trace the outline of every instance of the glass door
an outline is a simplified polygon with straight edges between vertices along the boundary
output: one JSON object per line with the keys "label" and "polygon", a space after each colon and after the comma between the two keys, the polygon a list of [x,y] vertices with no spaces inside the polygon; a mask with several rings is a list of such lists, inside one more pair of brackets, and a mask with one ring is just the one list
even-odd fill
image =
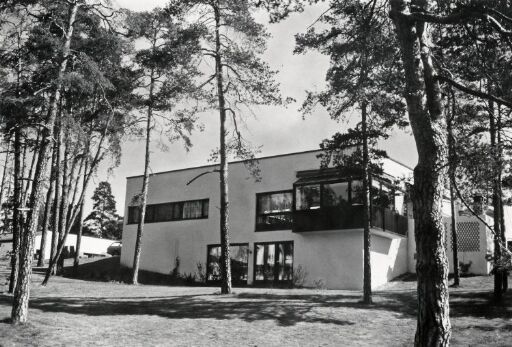
{"label": "glass door", "polygon": [[254,278],[255,284],[290,284],[293,278],[293,241],[288,241],[286,242],[256,243],[255,246],[255,265]]}

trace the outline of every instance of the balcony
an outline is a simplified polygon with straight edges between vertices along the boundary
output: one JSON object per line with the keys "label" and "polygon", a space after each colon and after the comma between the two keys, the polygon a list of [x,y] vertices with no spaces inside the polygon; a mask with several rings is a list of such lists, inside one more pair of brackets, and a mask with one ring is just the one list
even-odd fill
{"label": "balcony", "polygon": [[[352,229],[358,229],[363,227],[363,206],[359,205],[349,206],[337,206],[298,211],[293,211],[293,232],[307,232],[325,230]],[[407,218],[387,208],[372,207],[372,218],[371,227],[380,229],[398,234],[402,236],[407,236],[408,223]]]}

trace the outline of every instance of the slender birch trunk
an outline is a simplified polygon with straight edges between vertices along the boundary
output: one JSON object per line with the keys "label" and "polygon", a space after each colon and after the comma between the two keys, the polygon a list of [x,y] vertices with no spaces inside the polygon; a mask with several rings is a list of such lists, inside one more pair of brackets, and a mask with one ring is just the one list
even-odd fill
{"label": "slender birch trunk", "polygon": [[27,222],[27,229],[23,234],[20,258],[19,274],[13,300],[11,318],[12,324],[22,324],[27,322],[28,316],[28,307],[30,295],[30,280],[32,269],[32,263],[34,244],[34,237],[38,227],[38,220],[39,212],[43,199],[43,192],[44,184],[47,179],[48,143],[53,137],[54,125],[57,113],[57,106],[61,97],[60,90],[62,86],[62,78],[66,69],[69,56],[74,25],[79,4],[75,2],[70,5],[68,21],[68,25],[66,30],[62,56],[52,98],[48,112],[48,118],[44,129],[34,176],[30,200],[31,211],[28,215]]}

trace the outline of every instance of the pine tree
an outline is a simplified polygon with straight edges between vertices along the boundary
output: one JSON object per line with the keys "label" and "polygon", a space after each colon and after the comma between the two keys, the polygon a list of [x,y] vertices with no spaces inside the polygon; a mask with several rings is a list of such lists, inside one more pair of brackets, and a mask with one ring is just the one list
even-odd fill
{"label": "pine tree", "polygon": [[[254,160],[254,152],[244,139],[238,126],[243,116],[251,113],[250,105],[274,105],[283,103],[278,86],[274,79],[276,73],[260,58],[266,48],[266,40],[269,36],[262,24],[256,22],[254,17],[258,4],[249,0],[189,0],[181,2],[190,7],[204,29],[202,55],[209,64],[204,66],[205,70],[213,66],[213,71],[200,86],[210,107],[218,110],[220,121],[220,145],[213,158],[220,160],[218,172],[220,177],[220,233],[221,255],[221,294],[231,293],[231,277],[229,243],[228,163],[228,157],[230,153],[246,162],[246,166],[257,176],[258,170]],[[234,131],[230,131],[228,121],[231,120]],[[232,139],[227,138],[230,133],[234,135]]]}
{"label": "pine tree", "polygon": [[187,111],[178,109],[178,104],[194,93],[193,80],[198,73],[195,68],[196,62],[193,57],[198,53],[198,42],[200,31],[194,26],[185,26],[183,15],[183,8],[171,4],[164,10],[157,8],[151,12],[133,13],[128,20],[129,33],[137,39],[142,39],[149,44],[149,48],[139,50],[136,54],[134,60],[139,67],[144,87],[147,91],[147,96],[141,96],[140,103],[146,114],[145,145],[145,157],[143,181],[140,194],[135,197],[140,208],[132,270],[131,282],[137,285],[139,267],[142,245],[142,239],[146,210],[149,182],[151,133],[160,120],[163,124],[164,130],[172,140],[179,138],[184,139],[186,149],[191,145],[188,135],[194,127],[195,120],[194,109]]}
{"label": "pine tree", "polygon": [[376,149],[377,141],[381,138],[387,138],[386,132],[397,125],[402,127],[408,125],[403,119],[404,107],[398,86],[400,81],[399,66],[394,58],[398,54],[386,9],[377,6],[376,1],[366,6],[359,1],[346,1],[341,4],[332,4],[331,11],[319,18],[318,22],[329,27],[317,33],[314,26],[305,34],[297,36],[296,53],[302,53],[309,49],[314,49],[330,56],[331,64],[326,76],[327,90],[320,92],[309,92],[302,109],[307,113],[311,113],[314,107],[319,104],[327,109],[333,119],[340,120],[348,117],[352,108],[357,107],[361,114],[361,120],[355,128],[343,133],[336,133],[331,140],[325,140],[320,147],[326,152],[323,158],[323,166],[333,164],[341,170],[350,166],[362,179],[363,223],[363,302],[369,305],[372,301],[371,284],[371,266],[370,257],[371,241],[370,230],[372,213],[370,207],[370,183],[372,175],[377,176],[381,171],[378,166],[379,159],[385,157],[385,152]]}

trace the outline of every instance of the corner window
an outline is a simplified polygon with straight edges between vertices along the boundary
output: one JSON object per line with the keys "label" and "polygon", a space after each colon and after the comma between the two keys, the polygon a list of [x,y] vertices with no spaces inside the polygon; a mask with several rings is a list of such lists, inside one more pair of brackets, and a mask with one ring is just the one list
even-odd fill
{"label": "corner window", "polygon": [[312,185],[296,186],[296,210],[306,210],[319,209],[320,207],[321,198],[320,194],[321,190],[321,184],[316,184]]}
{"label": "corner window", "polygon": [[256,231],[291,229],[292,225],[292,215],[293,195],[292,191],[284,191],[280,192],[274,192],[257,194],[257,208]]}
{"label": "corner window", "polygon": [[323,184],[323,206],[338,206],[345,203],[348,203],[349,199],[349,193],[350,187],[349,182],[338,182],[340,183]]}

